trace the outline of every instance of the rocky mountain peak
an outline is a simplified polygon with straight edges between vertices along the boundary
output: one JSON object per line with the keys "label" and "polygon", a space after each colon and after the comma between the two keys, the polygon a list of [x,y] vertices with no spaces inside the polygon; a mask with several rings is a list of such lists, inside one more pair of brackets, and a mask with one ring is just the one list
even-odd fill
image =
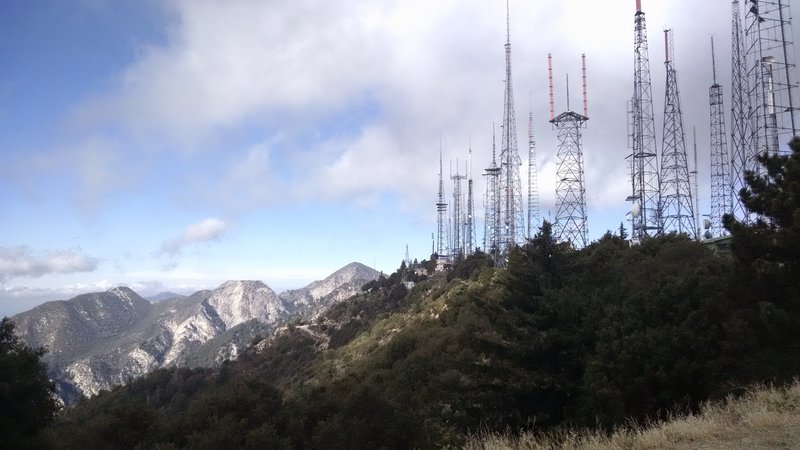
{"label": "rocky mountain peak", "polygon": [[112,288],[105,292],[116,296],[120,300],[121,300],[124,305],[128,305],[132,307],[136,306],[136,304],[147,304],[147,302],[134,291],[128,287],[124,286]]}
{"label": "rocky mountain peak", "polygon": [[230,328],[251,319],[255,319],[266,322],[272,322],[285,313],[286,309],[274,291],[261,281],[253,280],[232,280],[224,283],[211,292],[207,302],[216,312],[221,320],[225,323],[226,329]]}
{"label": "rocky mountain peak", "polygon": [[313,298],[320,298],[328,295],[342,286],[354,283],[361,284],[371,280],[377,279],[381,273],[358,262],[353,262],[343,267],[324,279],[310,283],[306,288]]}

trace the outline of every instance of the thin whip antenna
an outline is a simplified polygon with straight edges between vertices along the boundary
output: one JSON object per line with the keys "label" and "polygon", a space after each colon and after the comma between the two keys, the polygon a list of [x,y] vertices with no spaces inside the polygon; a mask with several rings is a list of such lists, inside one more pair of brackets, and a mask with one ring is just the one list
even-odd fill
{"label": "thin whip antenna", "polygon": [[587,95],[587,89],[586,66],[586,58],[585,54],[582,54],[582,68],[583,90],[583,96],[584,116],[588,118]]}
{"label": "thin whip antenna", "polygon": [[700,228],[700,223],[699,218],[700,214],[699,209],[699,191],[698,180],[699,176],[698,172],[697,153],[697,149],[696,126],[693,126],[693,139],[694,161],[694,172],[693,170],[694,178],[693,188],[694,192],[695,208],[696,213],[694,215],[696,231],[696,239],[699,240],[701,239]]}
{"label": "thin whip antenna", "polygon": [[554,111],[554,96],[553,91],[552,68],[552,58],[550,53],[548,53],[548,68],[549,90],[550,114],[550,118],[551,122],[555,118]]}
{"label": "thin whip antenna", "polygon": [[569,86],[569,77],[567,72],[566,77],[566,93],[567,107],[567,111],[571,110],[570,109],[570,105]]}
{"label": "thin whip antenna", "polygon": [[496,162],[496,126],[495,122],[493,122],[492,133],[492,162]]}
{"label": "thin whip antenna", "polygon": [[508,0],[506,1],[507,13],[507,45],[510,45],[510,13],[509,4]]}
{"label": "thin whip antenna", "polygon": [[471,180],[471,159],[472,155],[471,142],[471,132],[469,135],[468,161],[467,168],[467,174],[470,178]]}
{"label": "thin whip antenna", "polygon": [[716,79],[716,71],[715,54],[714,37],[712,34],[710,38],[711,42],[712,66],[713,82],[714,86],[715,85],[717,84]]}

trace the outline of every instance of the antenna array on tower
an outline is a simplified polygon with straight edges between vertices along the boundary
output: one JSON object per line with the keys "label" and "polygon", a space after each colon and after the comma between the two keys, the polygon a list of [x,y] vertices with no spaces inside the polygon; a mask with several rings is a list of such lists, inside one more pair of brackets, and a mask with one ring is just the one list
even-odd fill
{"label": "antenna array on tower", "polygon": [[538,183],[537,164],[536,158],[535,143],[533,129],[533,113],[531,110],[529,114],[528,139],[528,184],[527,235],[527,239],[532,239],[540,225],[539,208]]}
{"label": "antenna array on tower", "polygon": [[[793,105],[797,101],[796,94],[794,54],[792,43],[789,37],[791,32],[789,4],[788,0],[747,0],[745,27],[746,42],[745,46],[749,95],[750,146],[752,155],[788,152],[788,141],[797,134],[797,112]],[[757,169],[757,165],[750,168]]]}
{"label": "antenna array on tower", "polygon": [[[554,228],[554,234],[559,241],[570,242],[575,248],[581,248],[587,245],[587,223],[583,161],[583,155],[581,141],[581,131],[589,117],[569,110],[560,114],[550,121],[558,131],[558,166],[556,174],[556,206],[557,210]],[[585,95],[585,56],[582,55],[583,78],[584,82],[583,91]],[[548,72],[552,74],[552,58],[548,54]],[[584,111],[587,111],[586,98],[584,94]],[[552,94],[552,77],[550,77],[550,91]]]}
{"label": "antenna array on tower", "polygon": [[504,257],[499,263],[504,266],[505,256],[511,248],[524,242],[525,231],[520,174],[521,161],[518,152],[517,132],[512,81],[511,66],[510,22],[507,2],[507,40],[505,46],[506,71],[503,116],[503,123],[501,133],[500,193],[501,237],[500,250]]}
{"label": "antenna array on tower", "polygon": [[445,222],[447,219],[447,203],[444,202],[444,186],[443,177],[442,154],[441,143],[440,146],[440,158],[439,183],[438,200],[436,204],[437,212],[437,248],[436,252],[439,259],[446,258],[448,251],[446,242],[447,238],[445,234],[447,227]]}
{"label": "antenna array on tower", "polygon": [[464,234],[465,238],[465,250],[468,255],[474,253],[476,244],[475,213],[474,207],[472,171],[471,167],[472,153],[471,144],[468,152],[467,175],[468,188],[467,199],[467,209],[465,213],[465,230]]}
{"label": "antenna array on tower", "polygon": [[456,162],[456,172],[454,176],[451,172],[451,178],[454,182],[453,197],[452,224],[452,230],[451,255],[455,263],[459,261],[465,256],[465,229],[464,212],[462,208],[463,201],[461,187],[461,181],[468,178],[464,175],[460,175],[458,168],[458,164]]}
{"label": "antenna array on tower", "polygon": [[721,85],[716,82],[716,62],[713,35],[711,41],[713,83],[709,89],[710,117],[711,171],[711,209],[709,219],[711,223],[710,230],[711,235],[715,237],[725,234],[723,223],[723,215],[731,213],[732,209],[730,181],[729,160],[726,135],[725,118],[723,103],[723,90]]}
{"label": "antenna array on tower", "polygon": [[496,161],[496,146],[495,139],[494,126],[493,124],[492,139],[492,160],[488,168],[485,169],[484,176],[486,179],[486,191],[484,199],[485,212],[484,229],[484,248],[493,258],[495,264],[499,265],[501,258],[501,251],[500,246],[501,234],[500,225],[501,221],[500,208],[500,174],[501,170]]}
{"label": "antenna array on tower", "polygon": [[637,241],[657,235],[661,229],[661,219],[659,209],[659,174],[657,164],[657,154],[648,48],[645,15],[641,8],[640,0],[636,0],[637,9],[634,21],[635,40],[634,45],[634,90],[630,105],[630,116],[631,132],[630,141],[632,152],[628,157],[630,166],[632,193],[627,199],[632,205],[630,214],[631,218],[632,240]]}
{"label": "antenna array on tower", "polygon": [[748,216],[739,197],[740,190],[745,187],[745,171],[753,169],[752,149],[750,145],[749,98],[749,92],[742,25],[739,0],[732,0],[731,49],[731,152],[730,156],[731,168],[731,179],[730,183],[732,203],[732,212],[737,219],[747,222]]}
{"label": "antenna array on tower", "polygon": [[696,238],[695,215],[690,182],[686,148],[677,78],[677,72],[675,68],[672,30],[665,30],[665,57],[666,81],[661,169],[661,184],[659,208],[662,220],[661,231],[684,233]]}

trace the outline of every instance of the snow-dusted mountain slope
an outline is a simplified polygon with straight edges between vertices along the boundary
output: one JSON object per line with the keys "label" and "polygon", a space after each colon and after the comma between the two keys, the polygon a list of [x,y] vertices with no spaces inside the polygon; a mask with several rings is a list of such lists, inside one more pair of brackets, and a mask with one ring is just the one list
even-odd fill
{"label": "snow-dusted mountain slope", "polygon": [[212,365],[235,357],[256,336],[265,336],[295,317],[309,319],[318,315],[328,307],[354,295],[363,284],[378,277],[379,273],[361,264],[351,263],[322,280],[311,283],[307,287],[278,295],[261,281],[228,281],[211,291],[200,291],[188,297],[179,296],[151,303],[127,287],[114,288],[107,291],[80,295],[70,300],[49,302],[13,317],[19,334],[29,345],[46,347],[45,360],[65,402],[70,403],[78,397],[77,393],[90,396],[161,367],[172,365]]}

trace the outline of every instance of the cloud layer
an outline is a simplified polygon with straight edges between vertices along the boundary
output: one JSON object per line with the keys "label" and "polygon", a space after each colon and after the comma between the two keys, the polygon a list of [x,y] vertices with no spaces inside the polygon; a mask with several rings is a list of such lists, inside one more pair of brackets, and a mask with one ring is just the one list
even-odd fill
{"label": "cloud layer", "polygon": [[72,249],[47,251],[43,252],[34,250],[26,246],[19,246],[15,247],[0,247],[0,281],[18,277],[39,277],[50,274],[70,274],[80,272],[91,272],[97,268],[99,260]]}
{"label": "cloud layer", "polygon": [[161,253],[173,256],[180,254],[185,247],[196,244],[205,242],[218,241],[222,238],[228,226],[224,221],[214,218],[209,218],[195,224],[189,225],[182,235],[164,242],[161,247]]}

